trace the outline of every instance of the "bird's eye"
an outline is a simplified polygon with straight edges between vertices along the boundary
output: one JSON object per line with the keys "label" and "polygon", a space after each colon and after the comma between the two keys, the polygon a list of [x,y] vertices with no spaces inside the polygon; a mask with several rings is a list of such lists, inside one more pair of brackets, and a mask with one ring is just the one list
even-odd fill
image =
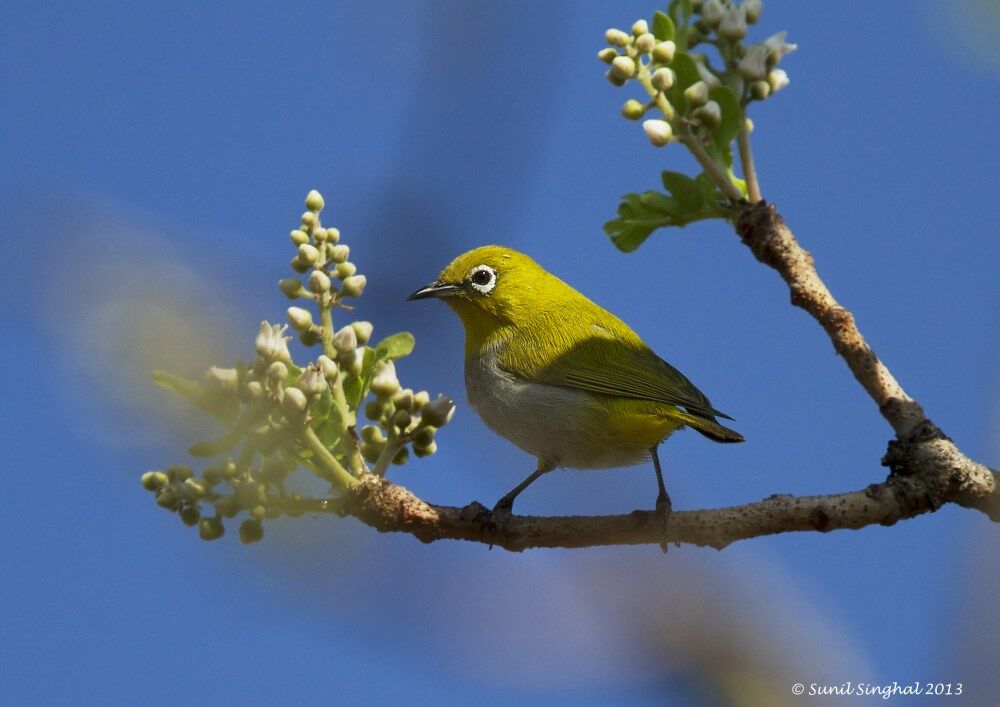
{"label": "bird's eye", "polygon": [[480,265],[473,269],[470,273],[468,280],[472,287],[483,294],[489,293],[495,285],[495,271],[487,265]]}

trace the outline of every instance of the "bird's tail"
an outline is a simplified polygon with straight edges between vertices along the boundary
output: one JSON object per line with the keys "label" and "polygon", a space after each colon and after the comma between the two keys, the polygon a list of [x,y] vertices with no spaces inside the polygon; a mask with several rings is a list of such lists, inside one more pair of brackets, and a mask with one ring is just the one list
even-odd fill
{"label": "bird's tail", "polygon": [[738,443],[746,441],[740,433],[722,425],[713,417],[704,417],[679,409],[670,416],[694,429],[708,438],[721,443]]}

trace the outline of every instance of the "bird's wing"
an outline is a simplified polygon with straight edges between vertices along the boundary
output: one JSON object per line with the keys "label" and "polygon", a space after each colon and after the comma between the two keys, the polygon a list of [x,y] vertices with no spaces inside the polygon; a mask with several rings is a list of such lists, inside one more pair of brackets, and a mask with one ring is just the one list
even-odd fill
{"label": "bird's wing", "polygon": [[578,389],[600,394],[658,402],[683,408],[694,415],[710,418],[716,416],[733,419],[713,408],[706,396],[678,370],[656,355],[628,328],[621,332],[598,334],[570,342],[561,342],[559,355],[545,366],[533,366],[531,371],[521,371],[517,365],[501,365],[515,375],[545,384]]}

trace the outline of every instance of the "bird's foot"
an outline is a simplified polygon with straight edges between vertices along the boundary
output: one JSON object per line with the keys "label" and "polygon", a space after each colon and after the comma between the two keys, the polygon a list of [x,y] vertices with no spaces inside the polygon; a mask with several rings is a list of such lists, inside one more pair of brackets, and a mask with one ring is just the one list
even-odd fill
{"label": "bird's foot", "polygon": [[672,503],[668,495],[663,494],[657,498],[655,512],[661,516],[662,529],[664,534],[664,538],[659,545],[665,555],[667,553],[669,544],[666,535],[670,516],[672,512]]}
{"label": "bird's foot", "polygon": [[495,505],[491,513],[492,521],[497,532],[502,532],[506,530],[510,522],[512,515],[513,499],[503,498]]}

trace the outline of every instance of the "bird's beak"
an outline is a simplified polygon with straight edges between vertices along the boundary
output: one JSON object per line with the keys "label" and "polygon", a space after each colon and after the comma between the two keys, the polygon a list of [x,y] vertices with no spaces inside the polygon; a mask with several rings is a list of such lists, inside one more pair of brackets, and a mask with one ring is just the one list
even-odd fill
{"label": "bird's beak", "polygon": [[417,290],[408,296],[407,301],[410,301],[429,298],[445,298],[458,292],[462,289],[457,285],[443,282],[440,280],[436,280]]}

